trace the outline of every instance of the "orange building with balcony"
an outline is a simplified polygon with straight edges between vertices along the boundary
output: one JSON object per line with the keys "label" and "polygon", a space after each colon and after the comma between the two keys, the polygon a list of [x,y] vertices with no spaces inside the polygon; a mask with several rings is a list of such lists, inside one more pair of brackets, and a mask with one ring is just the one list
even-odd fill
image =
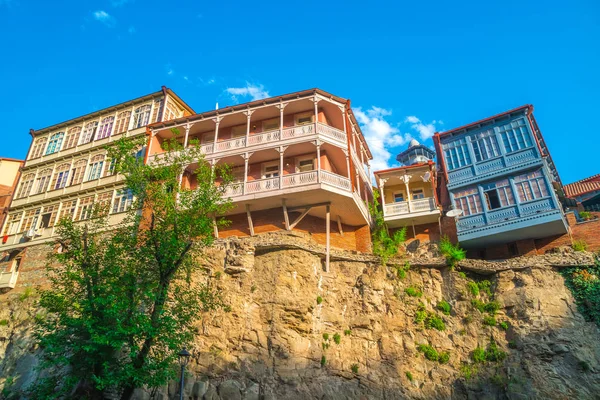
{"label": "orange building with balcony", "polygon": [[[149,125],[147,162],[152,163],[160,159],[163,142],[174,137],[173,128],[179,129],[184,147],[190,146],[191,139],[197,139],[205,156],[205,160],[213,165],[227,164],[233,167],[234,183],[226,190],[235,207],[225,216],[232,222],[230,226],[215,233],[219,237],[252,235],[276,230],[297,230],[309,232],[316,241],[326,246],[367,252],[370,248],[368,201],[373,201],[369,162],[372,156],[350,106],[350,101],[317,89],[312,89],[187,116]],[[193,189],[197,184],[192,174],[187,171],[182,175],[182,185]]]}

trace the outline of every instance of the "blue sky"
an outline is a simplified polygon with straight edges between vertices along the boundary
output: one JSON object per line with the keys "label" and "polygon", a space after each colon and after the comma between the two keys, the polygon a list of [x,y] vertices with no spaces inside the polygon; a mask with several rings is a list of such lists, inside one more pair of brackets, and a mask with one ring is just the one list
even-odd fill
{"label": "blue sky", "polygon": [[0,32],[3,54],[0,64],[0,82],[5,93],[0,99],[0,111],[3,121],[1,156],[24,158],[30,142],[29,128],[40,128],[158,90],[162,84],[172,88],[198,112],[259,97],[318,87],[353,101],[376,157],[374,167],[395,166],[395,157],[411,136],[431,145],[430,135],[436,130],[450,129],[531,102],[535,107],[535,114],[565,184],[599,172],[596,118],[600,105],[600,1],[477,1],[309,2],[231,1],[227,2],[115,0],[90,1],[0,0]]}

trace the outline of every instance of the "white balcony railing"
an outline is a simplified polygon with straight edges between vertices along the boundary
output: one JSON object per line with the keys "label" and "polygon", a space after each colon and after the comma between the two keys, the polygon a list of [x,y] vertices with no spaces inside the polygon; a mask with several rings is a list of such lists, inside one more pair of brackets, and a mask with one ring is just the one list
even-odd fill
{"label": "white balcony railing", "polygon": [[269,131],[259,134],[249,136],[248,141],[248,145],[252,146],[253,145],[257,145],[261,144],[272,143],[280,140],[280,130],[272,130],[274,131]]}
{"label": "white balcony railing", "polygon": [[280,180],[278,176],[273,178],[269,178],[252,181],[246,183],[246,194],[255,193],[279,189],[279,184]]}
{"label": "white balcony railing", "polygon": [[283,129],[282,132],[282,139],[289,139],[303,136],[310,135],[314,133],[314,124],[307,124],[305,125],[301,125]]}
{"label": "white balcony railing", "polygon": [[437,209],[434,198],[425,198],[423,199],[411,200],[409,209],[409,204],[407,201],[388,204],[385,207],[385,216],[395,216],[405,214],[422,212],[433,211]]}
{"label": "white balcony railing", "polygon": [[321,182],[325,183],[338,188],[345,190],[351,190],[351,184],[349,179],[331,172],[322,170],[321,173]]}
{"label": "white balcony railing", "polygon": [[317,132],[324,135],[339,141],[345,144],[347,143],[347,139],[346,134],[342,131],[327,125],[321,123],[317,123]]}
{"label": "white balcony railing", "polygon": [[12,271],[14,272],[8,272],[0,273],[0,289],[5,288],[11,288],[11,289],[15,287],[19,273],[16,271]]}
{"label": "white balcony railing", "polygon": [[217,151],[225,151],[233,149],[242,148],[246,146],[246,138],[244,137],[239,137],[241,138],[236,138],[223,141],[217,142]]}
{"label": "white balcony railing", "polygon": [[283,176],[283,187],[291,187],[302,186],[314,183],[317,183],[317,171],[307,171],[309,172],[304,172],[286,175]]}

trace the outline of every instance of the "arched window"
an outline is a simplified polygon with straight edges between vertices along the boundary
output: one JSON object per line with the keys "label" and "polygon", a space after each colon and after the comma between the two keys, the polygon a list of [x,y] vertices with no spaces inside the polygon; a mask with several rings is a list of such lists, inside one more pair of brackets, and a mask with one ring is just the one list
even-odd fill
{"label": "arched window", "polygon": [[47,146],[45,154],[46,155],[52,154],[57,152],[60,151],[64,137],[64,132],[59,132],[50,136],[50,139]]}
{"label": "arched window", "polygon": [[75,126],[77,127],[70,128],[67,133],[66,139],[65,140],[64,149],[68,149],[73,147],[76,146],[79,140],[80,134],[82,129],[81,126]]}
{"label": "arched window", "polygon": [[133,128],[139,128],[144,126],[148,124],[150,115],[151,107],[150,105],[147,105],[136,108],[134,112],[134,117]]}
{"label": "arched window", "polygon": [[131,111],[125,111],[118,114],[115,126],[115,134],[117,134],[125,132],[128,130],[130,118],[131,116]]}
{"label": "arched window", "polygon": [[96,139],[102,139],[110,136],[114,122],[114,116],[104,118],[101,122],[97,134]]}
{"label": "arched window", "polygon": [[49,137],[43,137],[35,140],[32,149],[31,153],[30,158],[31,159],[37,158],[41,156],[46,146],[47,141]]}
{"label": "arched window", "polygon": [[52,173],[52,169],[46,169],[41,171],[38,175],[37,182],[37,187],[36,192],[37,194],[42,193],[48,190],[48,187],[50,183]]}
{"label": "arched window", "polygon": [[34,182],[35,176],[33,173],[31,173],[24,176],[21,182],[21,185],[17,194],[16,198],[20,198],[25,197],[29,195]]}
{"label": "arched window", "polygon": [[51,185],[52,190],[60,189],[65,187],[68,180],[71,165],[69,163],[65,163],[56,168],[56,169]]}
{"label": "arched window", "polygon": [[100,154],[93,157],[90,161],[87,178],[86,181],[88,181],[100,178],[103,168],[104,161],[105,155]]}
{"label": "arched window", "polygon": [[96,132],[98,126],[98,122],[96,120],[85,125],[81,138],[80,144],[84,144],[88,143],[93,139]]}
{"label": "arched window", "polygon": [[69,185],[75,185],[80,184],[83,180],[87,163],[87,160],[83,159],[74,163],[71,172],[71,180]]}
{"label": "arched window", "polygon": [[[162,106],[164,102],[164,98],[160,98],[162,99],[155,100],[154,103],[154,109],[153,109],[151,122],[153,123],[158,121],[159,115],[159,113],[162,108]],[[164,121],[164,117],[162,120]]]}

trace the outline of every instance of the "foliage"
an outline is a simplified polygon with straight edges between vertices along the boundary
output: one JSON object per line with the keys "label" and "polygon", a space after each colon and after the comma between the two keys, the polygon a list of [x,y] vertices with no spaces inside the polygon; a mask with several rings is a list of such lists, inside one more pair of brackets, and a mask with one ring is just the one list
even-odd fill
{"label": "foliage", "polygon": [[579,217],[583,220],[589,220],[593,218],[594,217],[592,213],[587,211],[582,211],[580,212],[579,213]]}
{"label": "foliage", "polygon": [[427,315],[427,312],[425,311],[419,310],[415,313],[415,317],[414,322],[418,324],[422,322],[426,319]]}
{"label": "foliage", "polygon": [[406,371],[405,374],[407,378],[410,382],[412,382],[414,378],[413,377],[412,373],[410,371]]}
{"label": "foliage", "polygon": [[478,363],[482,363],[486,361],[486,353],[484,349],[479,347],[475,348],[472,354],[472,358],[474,362]]}
{"label": "foliage", "polygon": [[501,308],[501,304],[499,302],[495,301],[491,301],[486,303],[482,301],[477,299],[472,299],[471,302],[472,306],[478,310],[482,313],[488,313],[492,316],[496,314],[499,309]]}
{"label": "foliage", "polygon": [[462,375],[465,379],[469,380],[477,374],[478,370],[478,368],[474,365],[468,364],[465,364],[461,365],[460,370]]}
{"label": "foliage", "polygon": [[509,324],[505,321],[503,321],[499,323],[499,327],[504,330],[508,330],[509,326]]}
{"label": "foliage", "polygon": [[416,347],[418,351],[423,353],[426,359],[433,361],[437,361],[443,364],[448,363],[450,356],[449,352],[439,352],[431,346],[427,344],[420,344]]}
{"label": "foliage", "polygon": [[379,203],[379,195],[376,190],[373,194],[373,202],[369,203],[369,207],[373,222],[372,235],[372,253],[380,257],[383,265],[387,264],[390,258],[394,257],[398,252],[398,248],[405,242],[407,229],[404,227],[390,236],[389,231],[384,219],[382,210]]}
{"label": "foliage", "polygon": [[478,296],[480,291],[478,285],[474,282],[470,281],[468,282],[467,283],[467,287],[470,293],[474,296]]}
{"label": "foliage", "polygon": [[441,253],[446,259],[448,266],[453,268],[457,265],[459,261],[465,259],[466,255],[466,251],[459,246],[458,244],[454,245],[450,240],[448,236],[442,236],[439,247]]}
{"label": "foliage", "polygon": [[327,360],[325,355],[322,355],[320,363],[322,368],[323,367],[326,365]]}
{"label": "foliage", "polygon": [[468,278],[467,277],[465,273],[461,271],[459,273],[458,271],[458,276],[464,279]]}
{"label": "foliage", "polygon": [[490,337],[490,342],[485,350],[479,347],[474,350],[472,354],[472,358],[475,363],[494,362],[501,362],[507,357],[507,353],[499,349],[494,339]]}
{"label": "foliage", "polygon": [[448,363],[450,358],[450,354],[447,352],[441,352],[443,353],[439,353],[439,358],[438,360],[440,364],[444,364]]}
{"label": "foliage", "polygon": [[582,252],[587,250],[587,243],[583,240],[574,240],[572,246],[573,250],[578,252]]}
{"label": "foliage", "polygon": [[344,330],[344,335],[346,336],[350,336],[352,333],[353,332],[349,329],[345,329],[347,330]]}
{"label": "foliage", "polygon": [[476,283],[480,291],[485,293],[489,296],[491,296],[491,289],[490,291],[491,286],[491,282],[488,280],[484,280]]}
{"label": "foliage", "polygon": [[[176,369],[172,368],[180,349],[190,343],[195,333],[194,323],[204,313],[220,308],[223,303],[210,275],[200,268],[196,260],[201,254],[199,250],[213,243],[213,215],[221,215],[231,208],[231,202],[222,198],[231,180],[228,168],[217,166],[214,170],[204,160],[197,141],[190,141],[191,147],[184,152],[176,140],[165,142],[160,164],[146,165],[134,155],[145,142],[124,138],[110,144],[109,156],[116,161],[116,171],[125,178],[125,184],[134,196],[134,203],[123,222],[107,233],[106,209],[96,206],[91,219],[77,223],[64,219],[57,224],[58,240],[63,252],[53,252],[47,266],[50,282],[49,289],[41,292],[39,304],[47,313],[47,318],[38,319],[35,334],[43,353],[40,367],[52,373],[34,383],[30,398],[102,398],[107,390],[120,392],[123,399],[129,399],[135,387],[159,387],[176,377]],[[179,186],[180,178],[183,170],[195,175],[199,187],[192,190]],[[221,179],[221,186],[214,185],[215,179]]]}
{"label": "foliage", "polygon": [[9,320],[7,319],[3,319],[1,320],[0,321],[0,326],[7,326],[9,324]]}
{"label": "foliage", "polygon": [[341,342],[341,335],[337,333],[336,332],[333,336],[334,343],[335,342],[338,346]]}
{"label": "foliage", "polygon": [[321,296],[317,296],[316,301],[316,302],[319,306],[323,301],[323,298]]}
{"label": "foliage", "polygon": [[597,259],[594,266],[584,267],[574,267],[563,269],[561,273],[565,279],[566,286],[569,288],[576,302],[578,309],[585,318],[589,321],[595,322],[600,327],[600,260]]}
{"label": "foliage", "polygon": [[357,374],[359,369],[359,365],[355,363],[351,365],[351,369],[354,374]]}
{"label": "foliage", "polygon": [[441,311],[442,313],[446,315],[450,315],[451,309],[451,305],[447,302],[444,299],[437,304],[437,309]]}
{"label": "foliage", "polygon": [[407,260],[403,266],[397,266],[396,269],[396,274],[399,279],[404,279],[406,276],[406,274],[410,268],[410,264]]}
{"label": "foliage", "polygon": [[483,320],[483,324],[489,326],[496,326],[497,324],[495,317],[491,316],[485,316]]}
{"label": "foliage", "polygon": [[24,291],[19,295],[18,299],[22,302],[26,300],[34,295],[35,291],[32,287],[26,287]]}
{"label": "foliage", "polygon": [[329,334],[327,333],[323,333],[322,335],[323,339],[327,341],[328,339],[329,341]]}
{"label": "foliage", "polygon": [[432,313],[428,313],[427,317],[425,319],[424,324],[427,329],[435,329],[439,331],[444,331],[445,329],[445,325],[442,319],[438,316]]}
{"label": "foliage", "polygon": [[411,297],[416,297],[420,298],[422,296],[422,292],[421,289],[415,286],[409,286],[404,290],[407,295]]}
{"label": "foliage", "polygon": [[322,345],[323,350],[327,350],[329,347],[329,343],[325,342],[323,342]]}

